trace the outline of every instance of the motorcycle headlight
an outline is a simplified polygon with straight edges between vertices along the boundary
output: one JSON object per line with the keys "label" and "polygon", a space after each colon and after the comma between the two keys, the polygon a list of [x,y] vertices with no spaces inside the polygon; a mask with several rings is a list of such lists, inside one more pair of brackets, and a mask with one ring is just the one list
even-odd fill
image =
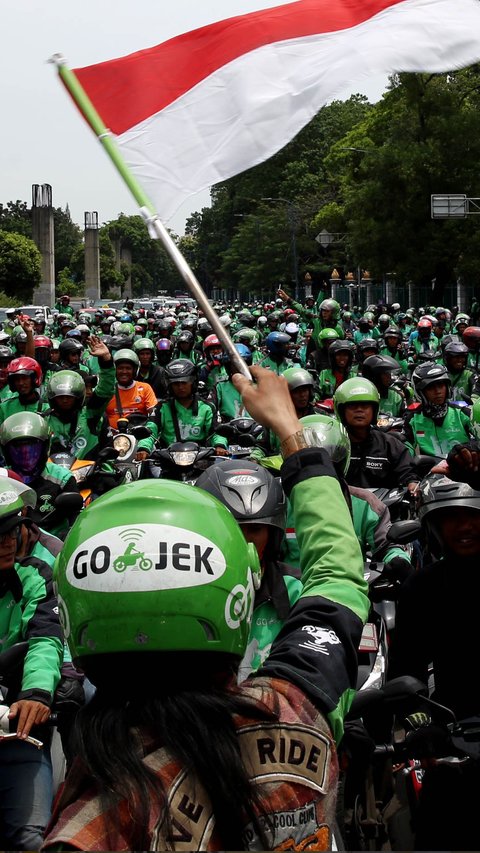
{"label": "motorcycle headlight", "polygon": [[92,471],[94,467],[94,463],[84,466],[73,470],[71,472],[76,482],[79,483],[84,481]]}
{"label": "motorcycle headlight", "polygon": [[171,453],[172,460],[179,466],[186,467],[192,465],[195,461],[197,455],[197,451],[175,451]]}
{"label": "motorcycle headlight", "polygon": [[113,440],[113,448],[118,452],[120,460],[129,455],[133,446],[134,438],[126,434],[120,434],[115,436]]}

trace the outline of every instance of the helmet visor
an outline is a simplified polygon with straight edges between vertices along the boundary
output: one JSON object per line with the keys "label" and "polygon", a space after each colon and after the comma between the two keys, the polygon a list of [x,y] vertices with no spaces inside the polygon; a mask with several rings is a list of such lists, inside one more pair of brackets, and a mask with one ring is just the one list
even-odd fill
{"label": "helmet visor", "polygon": [[32,477],[39,473],[42,466],[42,456],[44,447],[44,443],[39,439],[30,439],[27,441],[11,442],[9,447],[9,451],[13,470],[21,474],[26,477]]}

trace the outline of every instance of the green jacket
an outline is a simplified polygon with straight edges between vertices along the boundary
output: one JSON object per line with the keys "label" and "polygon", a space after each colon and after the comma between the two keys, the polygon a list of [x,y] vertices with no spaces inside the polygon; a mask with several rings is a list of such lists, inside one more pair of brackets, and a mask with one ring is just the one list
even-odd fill
{"label": "green jacket", "polygon": [[103,421],[103,416],[107,405],[115,391],[115,370],[112,362],[112,367],[104,367],[100,369],[98,383],[91,398],[74,416],[71,420],[65,422],[53,411],[45,418],[53,436],[67,448],[71,448],[76,458],[81,459],[88,459],[90,454],[97,449]]}
{"label": "green jacket", "polygon": [[282,466],[282,484],[286,495],[291,503],[300,547],[302,592],[286,622],[283,631],[277,636],[265,665],[257,672],[293,682],[324,709],[335,737],[339,741],[343,732],[343,720],[355,694],[355,670],[362,625],[368,617],[369,605],[362,553],[357,540],[347,504],[326,452],[317,448],[308,448],[288,458]]}
{"label": "green jacket", "polygon": [[225,421],[241,417],[249,417],[248,413],[243,405],[240,393],[235,388],[230,379],[221,379],[212,390],[212,396],[213,402],[222,420]]}
{"label": "green jacket", "polygon": [[406,407],[405,397],[393,388],[388,388],[387,395],[380,398],[379,407],[379,415],[381,413],[396,417],[400,417],[404,414]]}
{"label": "green jacket", "polygon": [[258,365],[264,368],[271,370],[278,375],[282,375],[288,369],[294,366],[293,362],[289,359],[283,359],[279,364],[268,356],[265,356],[262,360],[258,362]]}
{"label": "green jacket", "polygon": [[[157,411],[158,436],[163,445],[167,446],[178,441],[192,441],[200,443],[208,443],[214,446],[227,446],[227,439],[215,434],[215,410],[213,405],[196,397],[191,408],[185,408],[176,400],[169,400],[162,403]],[[175,422],[173,410],[176,414],[177,428]]]}
{"label": "green jacket", "polygon": [[458,443],[464,443],[474,437],[472,424],[469,417],[458,408],[449,406],[445,417],[441,425],[437,425],[432,419],[421,412],[415,412],[407,418],[405,424],[406,444],[412,455],[417,453],[446,458],[450,450]]}
{"label": "green jacket", "polygon": [[0,403],[0,424],[4,422],[11,415],[26,411],[29,412],[41,413],[45,411],[49,408],[48,403],[43,401],[39,398],[32,403],[22,404],[19,399],[18,393],[15,393]]}
{"label": "green jacket", "polygon": [[49,706],[52,701],[54,692],[60,678],[60,669],[63,657],[63,644],[62,633],[58,618],[57,602],[53,592],[51,567],[44,561],[35,556],[29,556],[16,564],[7,587],[0,592],[0,652],[19,642],[26,640],[30,646],[24,661],[20,692],[18,698],[39,701]]}

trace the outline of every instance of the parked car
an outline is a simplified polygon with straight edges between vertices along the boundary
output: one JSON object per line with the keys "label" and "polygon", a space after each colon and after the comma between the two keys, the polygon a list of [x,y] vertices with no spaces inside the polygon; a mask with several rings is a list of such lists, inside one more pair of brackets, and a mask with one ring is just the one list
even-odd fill
{"label": "parked car", "polygon": [[47,306],[25,305],[27,306],[22,306],[18,309],[21,314],[27,315],[33,319],[37,315],[41,314],[44,318],[47,325],[53,325],[53,316],[51,308]]}

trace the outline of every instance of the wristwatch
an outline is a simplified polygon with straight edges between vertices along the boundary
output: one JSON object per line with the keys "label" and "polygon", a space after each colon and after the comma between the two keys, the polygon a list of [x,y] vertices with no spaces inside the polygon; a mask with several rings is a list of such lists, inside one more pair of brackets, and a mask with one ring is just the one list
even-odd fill
{"label": "wristwatch", "polygon": [[306,430],[302,429],[284,439],[280,445],[280,450],[282,458],[285,459],[294,453],[300,450],[311,446],[311,438],[309,434],[311,431],[307,432]]}

